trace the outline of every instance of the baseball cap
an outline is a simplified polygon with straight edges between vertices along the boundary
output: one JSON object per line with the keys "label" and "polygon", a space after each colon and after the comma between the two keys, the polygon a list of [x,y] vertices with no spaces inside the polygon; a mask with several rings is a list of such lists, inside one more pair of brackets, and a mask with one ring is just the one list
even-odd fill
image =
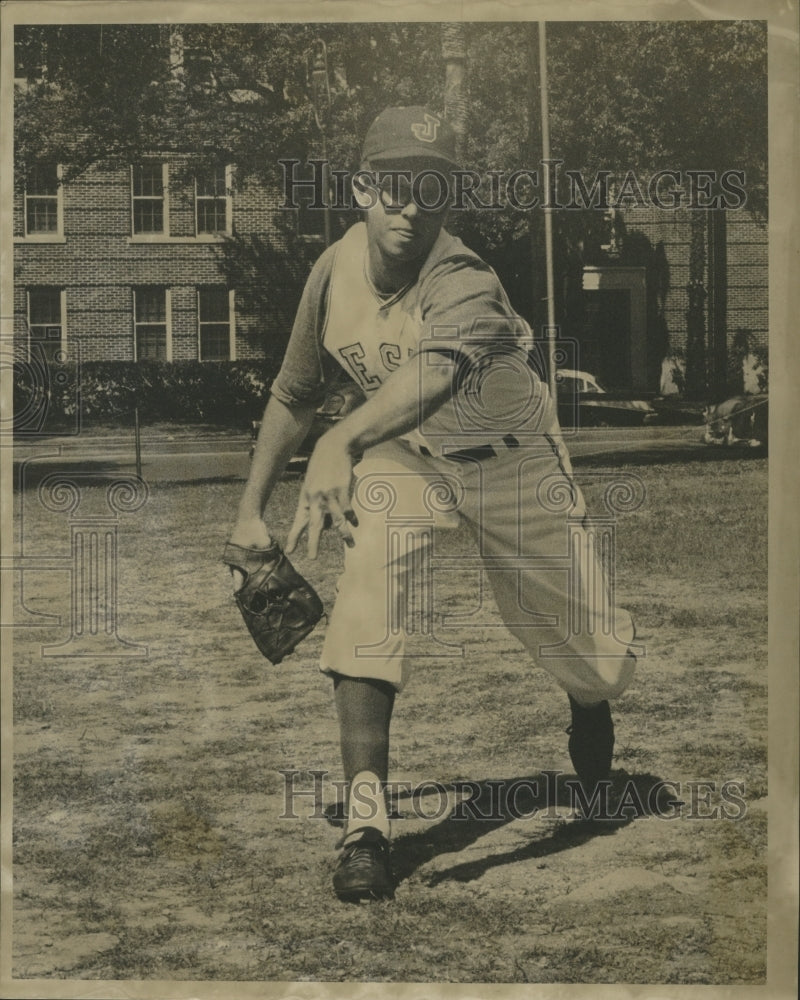
{"label": "baseball cap", "polygon": [[438,161],[450,168],[459,168],[456,156],[455,133],[451,125],[442,117],[421,106],[389,108],[379,114],[370,127],[366,135],[363,148],[363,159],[372,162],[389,161],[416,158]]}

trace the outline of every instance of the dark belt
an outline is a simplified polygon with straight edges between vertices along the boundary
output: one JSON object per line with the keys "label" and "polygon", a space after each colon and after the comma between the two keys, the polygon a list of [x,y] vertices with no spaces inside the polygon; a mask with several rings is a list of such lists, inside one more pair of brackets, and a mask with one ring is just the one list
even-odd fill
{"label": "dark belt", "polygon": [[[463,462],[469,462],[480,461],[497,457],[499,453],[493,445],[485,444],[469,448],[444,453],[441,457],[451,460]],[[509,450],[519,447],[520,442],[514,436],[509,434],[501,439]],[[420,446],[420,453],[427,457],[432,457],[431,452],[424,446]]]}

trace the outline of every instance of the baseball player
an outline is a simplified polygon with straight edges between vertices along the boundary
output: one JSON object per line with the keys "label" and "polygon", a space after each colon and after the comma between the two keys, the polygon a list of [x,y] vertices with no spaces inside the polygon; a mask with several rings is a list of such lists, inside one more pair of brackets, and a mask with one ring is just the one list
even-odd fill
{"label": "baseball player", "polygon": [[[454,131],[442,117],[420,107],[389,108],[377,117],[365,137],[361,169],[351,181],[364,218],[319,257],[306,284],[283,364],[272,389],[230,542],[243,547],[266,548],[272,539],[263,517],[273,487],[304,436],[328,385],[342,370],[363,388],[367,401],[322,436],[311,455],[286,549],[291,552],[305,534],[310,558],[316,557],[321,531],[331,523],[345,541],[345,561],[323,646],[320,669],[332,678],[339,725],[344,776],[349,785],[346,828],[332,882],[341,900],[391,897],[390,828],[383,788],[388,779],[389,731],[395,697],[437,641],[431,621],[430,529],[466,523],[503,620],[538,665],[550,671],[570,699],[569,751],[579,779],[588,788],[609,775],[615,735],[608,703],[627,687],[635,670],[631,617],[608,606],[607,586],[581,522],[584,510],[548,391],[529,365],[530,330],[512,308],[495,273],[446,228],[448,182],[456,164]],[[570,552],[577,553],[571,572],[563,569]]]}

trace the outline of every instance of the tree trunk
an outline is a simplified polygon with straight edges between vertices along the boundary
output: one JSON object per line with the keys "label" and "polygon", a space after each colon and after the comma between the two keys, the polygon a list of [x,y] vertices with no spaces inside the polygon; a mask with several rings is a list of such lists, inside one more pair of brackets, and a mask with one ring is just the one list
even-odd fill
{"label": "tree trunk", "polygon": [[455,131],[456,139],[456,152],[460,163],[463,159],[465,138],[467,129],[466,59],[466,39],[465,28],[462,23],[445,23],[442,27],[442,57],[445,63],[444,115]]}

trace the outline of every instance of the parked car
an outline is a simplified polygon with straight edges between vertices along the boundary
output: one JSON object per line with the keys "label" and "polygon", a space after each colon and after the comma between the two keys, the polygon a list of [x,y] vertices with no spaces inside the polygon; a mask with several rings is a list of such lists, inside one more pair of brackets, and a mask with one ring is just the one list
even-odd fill
{"label": "parked car", "polygon": [[[309,457],[318,439],[337,422],[361,405],[365,398],[363,391],[353,382],[343,382],[333,387],[327,395],[325,400],[317,410],[309,432],[297,452],[296,457]],[[262,421],[251,421],[251,436],[250,457],[252,458]]]}
{"label": "parked car", "polygon": [[633,393],[624,390],[612,391],[606,389],[594,375],[577,369],[558,369],[556,373],[556,385],[559,420],[565,426],[600,426],[617,425],[630,426],[640,425],[655,418],[656,411],[649,401],[634,397]]}
{"label": "parked car", "polygon": [[702,413],[705,426],[702,439],[705,444],[714,445],[758,447],[764,448],[768,447],[768,394],[752,394],[732,397],[718,404],[707,406]]}

